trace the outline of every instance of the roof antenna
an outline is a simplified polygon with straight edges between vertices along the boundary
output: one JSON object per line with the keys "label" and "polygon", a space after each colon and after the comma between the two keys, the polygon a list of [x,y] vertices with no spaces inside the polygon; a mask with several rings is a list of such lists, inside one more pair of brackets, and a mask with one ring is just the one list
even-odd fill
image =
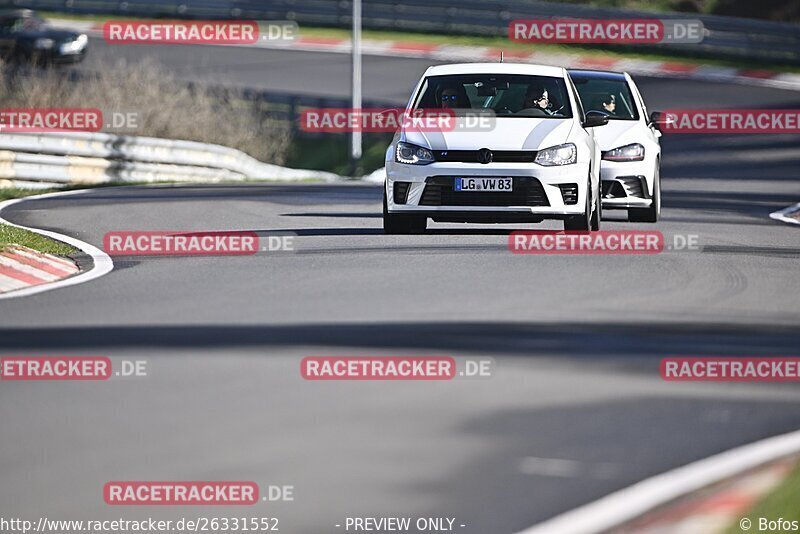
{"label": "roof antenna", "polygon": [[504,61],[504,52],[502,49],[500,52],[500,63],[503,63]]}

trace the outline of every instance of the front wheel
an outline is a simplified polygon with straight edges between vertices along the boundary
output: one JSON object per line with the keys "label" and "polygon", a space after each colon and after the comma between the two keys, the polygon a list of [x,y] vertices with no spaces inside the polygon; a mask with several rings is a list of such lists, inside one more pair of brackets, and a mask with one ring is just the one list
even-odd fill
{"label": "front wheel", "polygon": [[594,199],[594,210],[590,220],[591,228],[592,231],[599,231],[600,227],[600,223],[602,216],[602,201],[599,194],[598,194],[596,199]]}
{"label": "front wheel", "polygon": [[628,210],[628,217],[630,222],[655,223],[659,221],[661,209],[661,195],[660,172],[660,165],[657,164],[654,174],[653,190],[651,206],[647,208],[632,208]]}
{"label": "front wheel", "polygon": [[420,234],[425,232],[427,225],[427,217],[418,215],[404,214],[392,214],[388,212],[388,202],[385,188],[384,187],[383,200],[383,226],[385,234]]}

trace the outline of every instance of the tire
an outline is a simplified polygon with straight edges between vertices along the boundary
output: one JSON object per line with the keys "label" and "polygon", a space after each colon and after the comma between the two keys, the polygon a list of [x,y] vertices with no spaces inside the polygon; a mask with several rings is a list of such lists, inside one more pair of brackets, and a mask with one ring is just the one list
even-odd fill
{"label": "tire", "polygon": [[592,201],[596,204],[599,202],[599,197],[596,201],[592,199],[591,180],[589,180],[586,197],[584,214],[577,216],[573,216],[567,217],[564,221],[564,230],[569,231],[593,231],[599,229],[599,209],[595,208],[594,214],[592,214]]}
{"label": "tire", "polygon": [[655,223],[659,221],[661,209],[661,192],[660,169],[660,165],[658,162],[654,174],[654,183],[651,206],[647,208],[632,208],[628,210],[628,218],[630,222]]}
{"label": "tire", "polygon": [[598,194],[596,199],[594,199],[594,212],[592,216],[590,221],[591,227],[591,231],[600,231],[600,222],[602,218],[602,201],[601,196],[602,195]]}
{"label": "tire", "polygon": [[50,61],[48,59],[43,53],[39,52],[33,52],[29,57],[29,63],[32,67],[40,69],[46,68],[50,65]]}
{"label": "tire", "polygon": [[421,234],[425,232],[427,225],[427,217],[418,215],[398,214],[390,214],[388,211],[388,203],[386,191],[384,187],[383,200],[383,223],[384,233],[389,235],[398,234]]}
{"label": "tire", "polygon": [[18,67],[26,63],[24,55],[16,48],[7,53],[3,59],[6,65],[14,67]]}

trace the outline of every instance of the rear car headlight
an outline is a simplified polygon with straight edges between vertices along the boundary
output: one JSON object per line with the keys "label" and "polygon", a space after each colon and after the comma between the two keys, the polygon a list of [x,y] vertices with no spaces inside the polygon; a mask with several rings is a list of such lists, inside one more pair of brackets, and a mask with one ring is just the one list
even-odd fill
{"label": "rear car headlight", "polygon": [[636,144],[631,144],[609,150],[602,153],[602,159],[610,161],[643,161],[645,150],[642,144],[634,143]]}
{"label": "rear car headlight", "polygon": [[395,160],[399,163],[417,165],[426,165],[434,162],[434,158],[432,152],[428,149],[404,142],[398,142],[395,151]]}
{"label": "rear car headlight", "polygon": [[577,151],[576,146],[572,143],[568,143],[538,151],[535,159],[535,163],[545,166],[558,166],[572,164],[576,163],[577,159]]}

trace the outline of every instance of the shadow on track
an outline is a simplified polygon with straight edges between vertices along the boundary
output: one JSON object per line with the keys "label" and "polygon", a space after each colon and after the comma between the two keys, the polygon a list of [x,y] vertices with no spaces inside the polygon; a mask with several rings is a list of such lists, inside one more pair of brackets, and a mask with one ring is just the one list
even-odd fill
{"label": "shadow on track", "polygon": [[[328,236],[355,236],[378,235],[385,235],[383,229],[379,228],[351,227],[349,228],[281,228],[250,230],[262,237],[270,235],[275,235],[283,233],[301,236],[321,237]],[[528,230],[531,228],[517,228],[513,229],[505,228],[485,228],[465,227],[464,229],[456,228],[430,228],[423,233],[416,236],[433,235],[508,235],[513,231]],[[450,248],[458,248],[460,247],[454,246]],[[382,247],[385,248],[395,248],[393,247]]]}
{"label": "shadow on track", "polygon": [[113,349],[144,347],[175,348],[215,348],[238,347],[290,348],[298,345],[324,347],[329,349],[358,347],[395,350],[418,350],[533,357],[569,357],[596,359],[647,358],[681,354],[740,355],[795,355],[800,344],[800,334],[795,327],[683,323],[669,323],[533,324],[502,322],[469,322],[463,323],[423,322],[417,323],[383,323],[227,326],[223,325],[170,326],[152,325],[109,327],[79,327],[0,329],[0,349],[56,349],[60,350]]}

